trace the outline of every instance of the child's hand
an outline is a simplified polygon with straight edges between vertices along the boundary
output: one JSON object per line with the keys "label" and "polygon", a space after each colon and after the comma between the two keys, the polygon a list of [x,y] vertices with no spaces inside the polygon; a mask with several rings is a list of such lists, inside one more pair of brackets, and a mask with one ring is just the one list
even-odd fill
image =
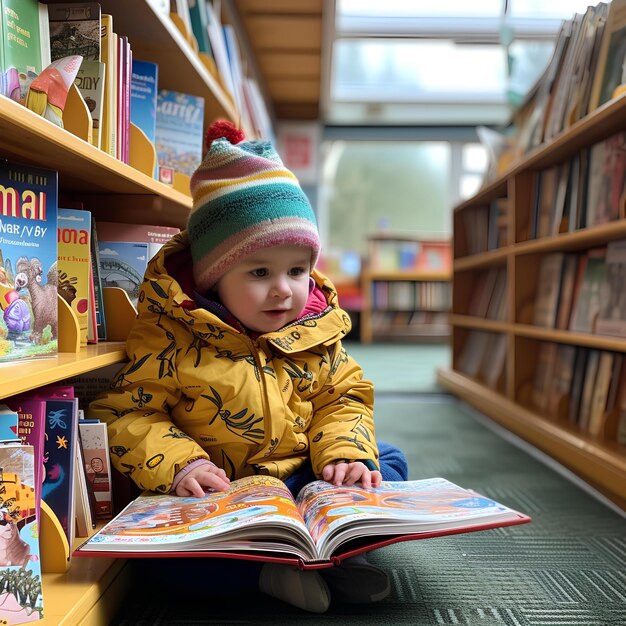
{"label": "child's hand", "polygon": [[193,469],[179,481],[175,489],[175,495],[185,497],[190,496],[199,497],[203,497],[207,490],[222,491],[227,491],[231,482],[226,475],[224,470],[211,463],[206,463]]}
{"label": "child's hand", "polygon": [[352,462],[350,463],[342,462],[340,463],[326,465],[322,471],[322,477],[325,481],[338,486],[343,484],[350,486],[360,481],[362,488],[379,487],[383,478],[380,471],[371,471],[361,462]]}

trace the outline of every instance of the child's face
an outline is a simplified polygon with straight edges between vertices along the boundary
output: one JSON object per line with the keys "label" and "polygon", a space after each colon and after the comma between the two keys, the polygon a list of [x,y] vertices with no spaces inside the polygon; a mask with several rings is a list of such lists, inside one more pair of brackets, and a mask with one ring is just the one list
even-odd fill
{"label": "child's face", "polygon": [[223,305],[248,329],[262,333],[275,331],[297,318],[303,309],[308,299],[311,252],[307,247],[285,245],[260,250],[250,256],[227,272],[217,283],[216,290]]}

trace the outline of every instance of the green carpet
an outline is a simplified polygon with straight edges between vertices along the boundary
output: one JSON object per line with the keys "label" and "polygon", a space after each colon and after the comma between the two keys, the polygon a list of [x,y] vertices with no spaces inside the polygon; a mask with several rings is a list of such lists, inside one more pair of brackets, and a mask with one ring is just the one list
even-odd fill
{"label": "green carpet", "polygon": [[450,367],[451,351],[448,344],[442,343],[421,345],[411,344],[390,344],[378,343],[367,345],[351,342],[345,342],[346,351],[362,366],[365,377],[374,380],[376,391],[407,393],[425,393],[442,392],[436,382],[436,369],[440,367]]}
{"label": "green carpet", "polygon": [[517,626],[626,625],[626,519],[573,482],[477,419],[473,411],[446,395],[396,395],[380,392],[375,403],[379,438],[402,447],[409,460],[410,478],[442,476],[531,515],[534,522],[522,526],[393,545],[371,553],[371,560],[389,571],[393,586],[391,596],[381,603],[359,607],[333,603],[327,615],[308,614],[257,593],[217,598],[211,595],[211,580],[206,580],[206,595],[180,602],[175,585],[184,586],[185,576],[173,558],[167,569],[156,574],[164,581],[171,581],[171,594],[141,590],[129,590],[128,602],[113,624],[119,626],[238,624],[322,624],[333,620],[343,626],[362,626],[371,624]]}

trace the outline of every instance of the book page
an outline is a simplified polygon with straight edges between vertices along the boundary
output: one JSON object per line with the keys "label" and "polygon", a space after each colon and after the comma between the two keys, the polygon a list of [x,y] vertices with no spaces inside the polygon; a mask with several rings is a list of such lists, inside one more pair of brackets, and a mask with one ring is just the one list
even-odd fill
{"label": "book page", "polygon": [[380,488],[366,490],[358,486],[334,486],[323,481],[317,481],[309,484],[298,494],[297,505],[322,558],[329,558],[337,547],[348,540],[366,535],[384,535],[416,533],[442,529],[459,528],[506,517],[515,518],[518,514],[507,507],[474,492],[462,488],[442,478],[434,478],[403,482],[383,482]]}
{"label": "book page", "polygon": [[280,480],[267,476],[252,476],[232,482],[229,492],[209,492],[201,498],[149,493],[143,494],[133,501],[114,519],[82,546],[85,550],[147,552],[156,551],[261,550],[284,551],[308,559],[315,559],[315,549],[288,489]]}

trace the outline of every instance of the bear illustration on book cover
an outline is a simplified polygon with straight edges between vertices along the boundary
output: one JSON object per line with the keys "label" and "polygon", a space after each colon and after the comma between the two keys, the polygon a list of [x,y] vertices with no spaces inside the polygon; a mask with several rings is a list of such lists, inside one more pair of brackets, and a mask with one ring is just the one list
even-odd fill
{"label": "bear illustration on book cover", "polygon": [[0,362],[52,355],[57,353],[58,310],[57,297],[58,274],[57,269],[57,171],[23,165],[0,159]]}

